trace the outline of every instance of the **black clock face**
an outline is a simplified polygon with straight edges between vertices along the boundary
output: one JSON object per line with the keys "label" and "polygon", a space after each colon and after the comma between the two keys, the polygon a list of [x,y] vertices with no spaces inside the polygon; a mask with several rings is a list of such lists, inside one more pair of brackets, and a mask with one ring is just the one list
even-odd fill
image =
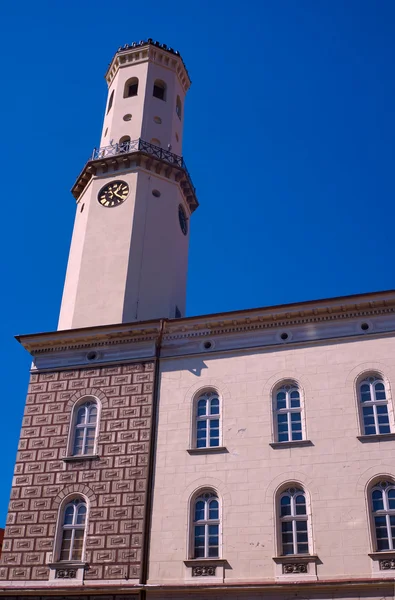
{"label": "black clock face", "polygon": [[129,193],[129,187],[127,183],[121,180],[117,180],[107,184],[99,191],[98,196],[98,200],[101,205],[105,207],[113,207],[117,206],[125,201]]}
{"label": "black clock face", "polygon": [[187,235],[188,229],[188,222],[186,214],[184,209],[182,205],[179,205],[178,213],[180,226],[182,231],[184,235]]}

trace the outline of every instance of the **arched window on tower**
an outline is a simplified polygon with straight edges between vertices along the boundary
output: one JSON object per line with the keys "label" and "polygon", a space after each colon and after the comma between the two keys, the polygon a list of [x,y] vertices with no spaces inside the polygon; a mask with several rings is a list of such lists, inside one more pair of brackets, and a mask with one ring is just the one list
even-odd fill
{"label": "arched window on tower", "polygon": [[278,510],[280,525],[280,536],[281,543],[280,545],[281,555],[309,554],[308,529],[308,522],[306,498],[306,494],[302,488],[295,486],[283,490],[279,495],[279,505]]}
{"label": "arched window on tower", "polygon": [[120,152],[129,152],[130,148],[130,143],[131,139],[130,136],[124,136],[120,138],[119,143],[119,148]]}
{"label": "arched window on tower", "polygon": [[180,97],[177,94],[176,107],[176,112],[180,120],[181,120],[182,116],[182,105]]}
{"label": "arched window on tower", "polygon": [[374,534],[375,550],[379,552],[386,551],[391,551],[395,550],[395,485],[393,481],[378,481],[371,489],[371,496],[372,514],[374,529]]}
{"label": "arched window on tower", "polygon": [[114,96],[114,89],[111,93],[108,104],[107,113],[108,114],[111,108],[112,108]]}
{"label": "arched window on tower", "polygon": [[368,435],[387,434],[391,432],[388,410],[388,404],[384,382],[381,376],[375,374],[371,374],[357,383],[359,403],[361,411],[362,431],[364,435]]}
{"label": "arched window on tower", "polygon": [[153,96],[161,100],[165,101],[166,99],[166,85],[164,81],[159,79],[158,79],[154,81],[153,92]]}
{"label": "arched window on tower", "polygon": [[138,95],[138,88],[139,82],[138,78],[134,77],[126,81],[124,88],[124,98],[133,97]]}
{"label": "arched window on tower", "polygon": [[192,503],[191,509],[192,521],[192,532],[193,538],[191,552],[191,558],[218,558],[220,554],[219,538],[220,534],[220,510],[218,496],[214,491],[206,490],[195,497]]}
{"label": "arched window on tower", "polygon": [[61,532],[58,556],[60,561],[82,561],[84,546],[85,532],[86,526],[87,508],[85,500],[81,497],[76,497],[68,502],[64,507],[60,514],[61,518]]}
{"label": "arched window on tower", "polygon": [[76,456],[93,455],[95,450],[98,410],[97,401],[93,398],[87,397],[82,402],[76,404],[73,411],[72,424],[71,449],[70,455]]}

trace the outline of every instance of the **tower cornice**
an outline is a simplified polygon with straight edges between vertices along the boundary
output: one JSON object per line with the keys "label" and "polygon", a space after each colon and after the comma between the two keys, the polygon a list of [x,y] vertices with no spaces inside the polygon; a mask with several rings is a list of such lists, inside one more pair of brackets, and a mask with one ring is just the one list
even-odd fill
{"label": "tower cornice", "polygon": [[144,62],[149,60],[176,72],[179,80],[185,92],[187,92],[191,84],[189,75],[183,60],[179,52],[168,46],[160,43],[150,38],[148,39],[130,44],[126,44],[118,49],[108,67],[105,76],[108,86],[110,86],[116,75],[119,69],[125,67]]}
{"label": "tower cornice", "polygon": [[195,189],[183,158],[177,155],[143,140],[139,139],[128,142],[127,147],[118,144],[94,149],[92,156],[87,162],[72,188],[72,194],[78,202],[93,176],[114,173],[122,169],[137,167],[142,167],[177,182],[180,187],[185,200],[192,214],[199,205]]}

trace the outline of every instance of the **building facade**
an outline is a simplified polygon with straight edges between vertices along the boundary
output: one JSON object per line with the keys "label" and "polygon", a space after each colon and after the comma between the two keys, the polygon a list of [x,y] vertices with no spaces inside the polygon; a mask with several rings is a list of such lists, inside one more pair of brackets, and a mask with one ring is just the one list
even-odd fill
{"label": "building facade", "polygon": [[189,232],[192,214],[198,205],[195,189],[181,154],[185,95],[191,82],[179,53],[150,40],[119,49],[105,74],[109,89],[100,147],[95,149],[73,187],[77,208],[58,331],[17,338],[34,358],[16,463],[0,567],[0,593],[7,598],[145,599],[179,599],[264,598],[323,600],[330,598],[394,598],[395,564],[395,420],[393,400],[395,381],[395,295],[393,291],[189,318],[184,316]]}

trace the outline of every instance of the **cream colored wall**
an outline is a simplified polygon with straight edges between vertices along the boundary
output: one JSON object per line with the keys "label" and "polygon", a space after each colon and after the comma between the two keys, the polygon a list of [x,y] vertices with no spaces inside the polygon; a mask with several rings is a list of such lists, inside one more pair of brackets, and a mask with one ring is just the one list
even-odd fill
{"label": "cream colored wall", "polygon": [[[355,379],[364,371],[382,371],[391,389],[395,389],[395,337],[376,338],[361,338],[355,341],[323,342],[308,346],[202,355],[164,360],[162,364],[150,562],[150,583],[184,581],[190,576],[183,562],[188,556],[188,499],[201,487],[211,487],[217,490],[222,503],[223,558],[231,565],[224,572],[225,581],[258,581],[274,579],[276,571],[273,556],[277,555],[274,519],[274,494],[284,482],[300,482],[310,496],[312,516],[312,554],[318,554],[317,574],[319,579],[377,576],[377,564],[367,554],[372,551],[365,495],[367,483],[378,474],[395,476],[395,440],[362,443],[357,437],[360,433],[355,393]],[[288,377],[298,381],[304,393],[307,435],[313,446],[274,449],[269,445],[273,440],[273,425],[271,409],[271,392],[276,383]],[[189,455],[193,396],[207,387],[216,387],[222,398],[222,434],[227,453]],[[207,578],[194,578],[193,584],[207,583]],[[395,431],[392,401],[390,397],[392,430]],[[380,576],[391,574],[380,571]]]}

